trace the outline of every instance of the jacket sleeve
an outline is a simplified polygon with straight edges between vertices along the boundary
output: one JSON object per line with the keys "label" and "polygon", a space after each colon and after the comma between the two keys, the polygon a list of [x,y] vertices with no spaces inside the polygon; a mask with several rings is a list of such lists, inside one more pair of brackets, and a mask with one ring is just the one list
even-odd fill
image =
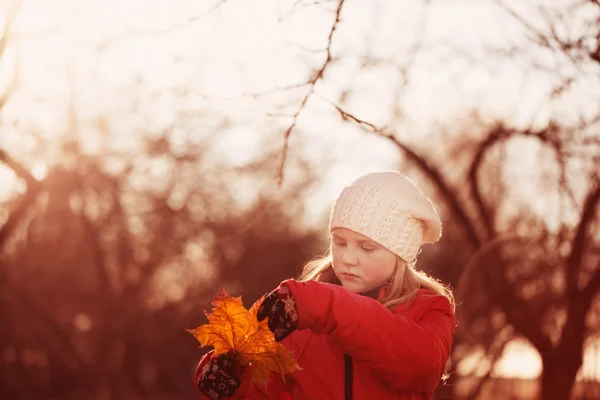
{"label": "jacket sleeve", "polygon": [[[234,396],[226,398],[226,400],[256,399],[273,400],[291,400],[291,389],[290,385],[293,379],[290,375],[287,384],[278,374],[271,373],[266,387],[255,382],[251,382],[252,369],[252,365],[247,365],[240,376],[241,384]],[[209,361],[212,351],[202,357],[196,368],[194,376],[194,382],[197,383],[199,375],[204,364]],[[212,400],[209,396],[203,393],[198,390],[201,400]]]}
{"label": "jacket sleeve", "polygon": [[248,384],[241,387],[239,393],[236,393],[236,399],[252,400],[256,399],[275,400],[291,400],[291,382],[292,376],[287,376],[288,380],[286,383],[278,374],[271,372],[268,382],[266,386],[254,382],[250,382],[251,371],[252,365],[249,365],[245,371],[242,377]]}
{"label": "jacket sleeve", "polygon": [[350,292],[340,286],[312,281],[304,282],[289,280],[281,284],[289,287],[296,301],[299,317],[298,329],[310,329],[317,334],[326,334],[333,345],[352,357],[356,361],[375,371],[379,377],[396,391],[433,391],[439,383],[444,371],[450,352],[455,330],[456,320],[450,302],[444,296],[433,296],[427,309],[418,321],[413,321],[400,314],[395,314],[374,299]]}

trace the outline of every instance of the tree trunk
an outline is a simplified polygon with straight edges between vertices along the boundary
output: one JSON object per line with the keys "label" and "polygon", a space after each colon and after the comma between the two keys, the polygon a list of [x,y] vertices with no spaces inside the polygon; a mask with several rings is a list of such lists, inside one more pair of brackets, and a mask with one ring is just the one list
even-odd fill
{"label": "tree trunk", "polygon": [[540,400],[569,399],[573,390],[577,373],[582,363],[580,357],[569,355],[565,357],[560,357],[556,354],[549,356],[542,356],[543,364],[543,369],[541,379],[541,391]]}

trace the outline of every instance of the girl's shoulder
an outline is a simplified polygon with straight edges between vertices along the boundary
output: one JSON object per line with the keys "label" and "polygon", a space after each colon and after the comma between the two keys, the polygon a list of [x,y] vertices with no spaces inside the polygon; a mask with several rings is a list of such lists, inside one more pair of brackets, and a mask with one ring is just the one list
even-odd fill
{"label": "girl's shoulder", "polygon": [[416,301],[430,299],[437,299],[439,300],[441,298],[446,299],[446,297],[431,289],[425,288],[421,288],[417,290],[415,298]]}

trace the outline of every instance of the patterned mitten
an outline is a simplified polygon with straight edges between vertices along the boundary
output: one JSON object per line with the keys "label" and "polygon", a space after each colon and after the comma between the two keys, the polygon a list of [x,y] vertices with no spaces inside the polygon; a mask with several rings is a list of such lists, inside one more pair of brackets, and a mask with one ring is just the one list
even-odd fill
{"label": "patterned mitten", "polygon": [[236,362],[234,353],[228,353],[220,354],[215,356],[212,350],[201,360],[197,367],[195,374],[195,382],[198,390],[208,396],[213,400],[223,399],[233,396],[241,384],[240,378],[243,368]]}
{"label": "patterned mitten", "polygon": [[267,295],[261,304],[257,316],[259,322],[269,316],[268,325],[269,329],[273,332],[276,341],[281,341],[297,329],[298,319],[298,313],[295,300],[287,286],[283,285]]}

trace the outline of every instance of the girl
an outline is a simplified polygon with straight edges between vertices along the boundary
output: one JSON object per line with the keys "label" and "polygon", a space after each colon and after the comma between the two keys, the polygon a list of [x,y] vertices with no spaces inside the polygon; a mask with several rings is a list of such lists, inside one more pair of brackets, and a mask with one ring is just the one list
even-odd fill
{"label": "girl", "polygon": [[293,353],[301,369],[283,379],[272,372],[267,387],[249,383],[251,365],[244,367],[238,364],[232,354],[213,356],[212,352],[203,357],[196,370],[195,383],[205,399],[355,399],[398,399],[413,400],[430,399],[443,376],[453,340],[456,324],[453,295],[447,287],[415,268],[416,258],[422,244],[435,242],[441,237],[441,221],[431,201],[406,177],[396,172],[387,171],[364,175],[342,190],[332,209],[329,226],[331,237],[330,248],[323,258],[307,263],[299,279],[285,281],[265,298],[259,309],[258,320],[268,319],[268,324],[277,339]]}

